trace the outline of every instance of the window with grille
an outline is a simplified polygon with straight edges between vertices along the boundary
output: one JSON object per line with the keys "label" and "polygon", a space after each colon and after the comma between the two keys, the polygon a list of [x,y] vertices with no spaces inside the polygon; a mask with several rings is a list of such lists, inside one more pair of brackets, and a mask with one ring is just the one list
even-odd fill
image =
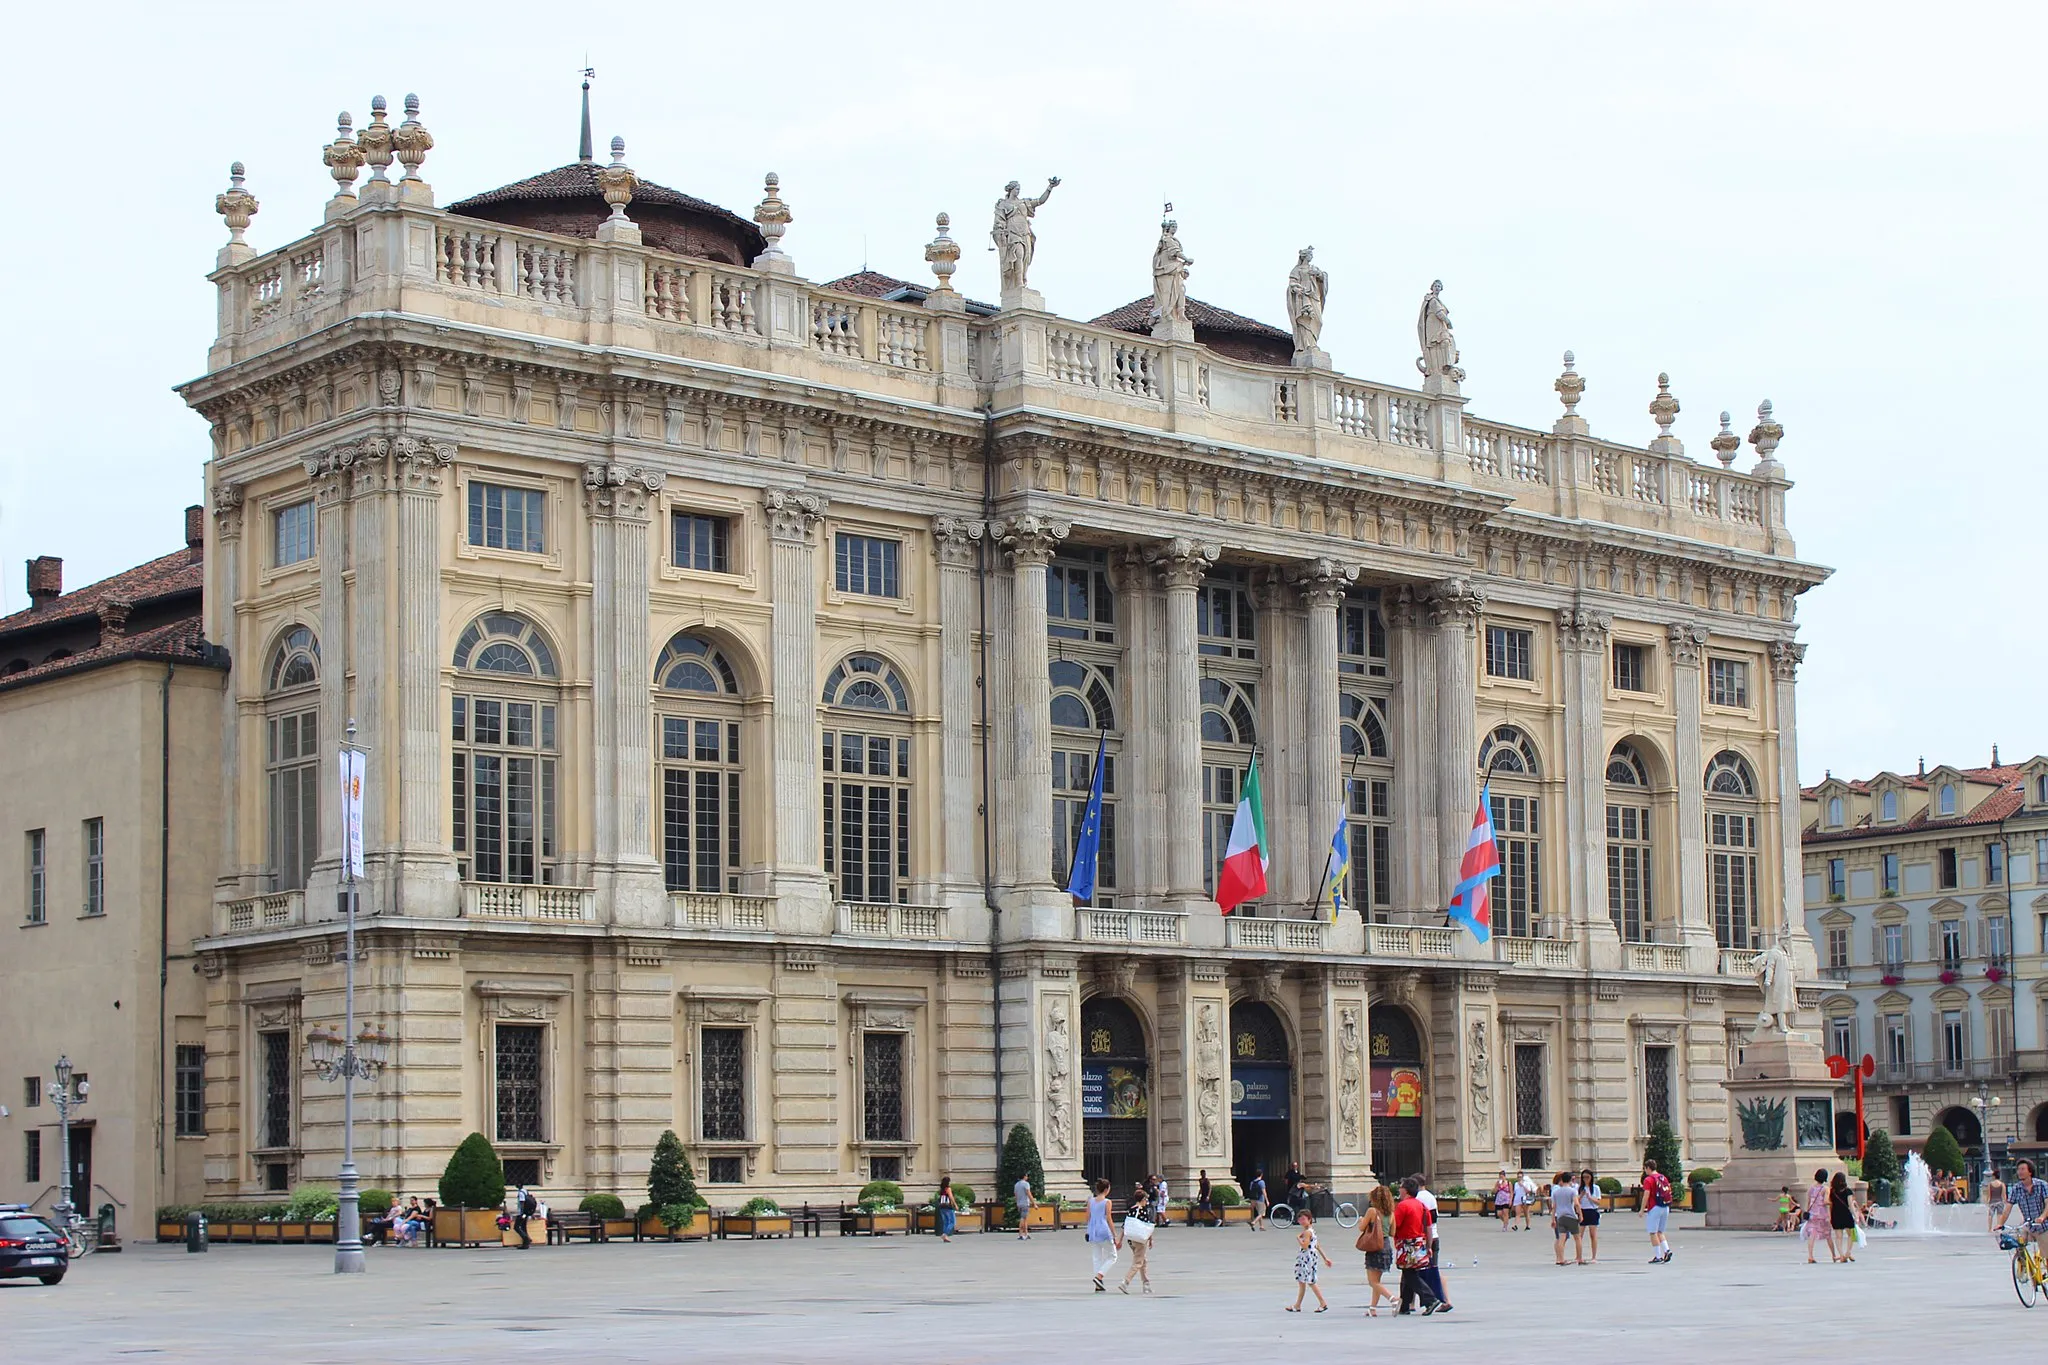
{"label": "window with grille", "polygon": [[899,1156],[878,1156],[871,1157],[869,1164],[869,1179],[899,1182],[903,1179],[903,1159]]}
{"label": "window with grille", "polygon": [[1637,644],[1617,643],[1612,646],[1613,685],[1616,690],[1639,693],[1651,691],[1649,683],[1649,648]]}
{"label": "window with grille", "polygon": [[1389,677],[1389,644],[1387,627],[1380,609],[1379,590],[1369,590],[1364,593],[1348,596],[1340,607],[1338,620],[1339,670],[1344,673],[1374,677]]}
{"label": "window with grille", "polygon": [[298,890],[304,887],[319,845],[318,806],[321,772],[318,748],[318,710],[270,716],[267,721],[266,775],[269,803],[269,863],[274,890]]}
{"label": "window with grille", "polygon": [[105,840],[104,819],[92,818],[82,822],[84,914],[90,916],[104,915],[106,908],[105,861]]}
{"label": "window with grille", "polygon": [[261,1146],[272,1149],[289,1148],[292,1144],[293,1066],[291,1034],[282,1030],[260,1032],[261,1082]]}
{"label": "window with grille", "polygon": [[499,1024],[494,1027],[496,1126],[497,1141],[544,1142],[542,1093],[542,1057],[544,1026]]}
{"label": "window with grille", "polygon": [[1197,591],[1196,604],[1198,652],[1208,656],[1248,660],[1257,658],[1255,607],[1243,575],[1237,571],[1219,570],[1211,573]]}
{"label": "window with grille", "polygon": [[458,694],[452,700],[454,846],[467,881],[520,884],[555,883],[557,873],[557,706],[507,697]]}
{"label": "window with grille", "polygon": [[1708,698],[1711,705],[1745,709],[1749,706],[1749,679],[1747,661],[1710,656],[1708,674]]}
{"label": "window with grille", "polygon": [[273,566],[283,567],[311,559],[315,553],[316,539],[315,507],[312,501],[308,500],[278,509],[272,513],[273,547]]}
{"label": "window with grille", "polygon": [[835,583],[837,590],[843,593],[888,598],[901,597],[899,573],[900,542],[893,540],[841,532],[835,536]]}
{"label": "window with grille", "polygon": [[1653,1046],[1644,1048],[1644,1092],[1645,1116],[1650,1126],[1659,1122],[1672,1123],[1674,1119],[1673,1091],[1674,1069],[1673,1065],[1674,1049],[1667,1046]]}
{"label": "window with grille", "polygon": [[900,736],[828,729],[823,736],[824,805],[824,841],[826,868],[837,884],[838,899],[849,902],[907,902],[909,893],[911,800],[910,738]]}
{"label": "window with grille", "polygon": [[1533,636],[1531,630],[1489,625],[1486,630],[1485,669],[1487,676],[1524,681],[1533,681]]}
{"label": "window with grille", "polygon": [[1608,892],[1611,919],[1624,942],[1644,942],[1651,919],[1651,872],[1650,811],[1647,807],[1611,803],[1606,807]]}
{"label": "window with grille", "polygon": [[502,1160],[504,1180],[508,1186],[537,1186],[541,1180],[541,1163],[538,1157],[509,1157]]}
{"label": "window with grille", "polygon": [[42,1096],[42,1082],[40,1076],[29,1076],[24,1078],[24,1107],[32,1108],[37,1107],[41,1104]]}
{"label": "window with grille", "polygon": [[1077,560],[1061,559],[1053,561],[1047,568],[1047,635],[1057,638],[1106,644],[1116,644],[1114,589],[1105,563],[1098,559]]}
{"label": "window with grille", "polygon": [[702,1081],[701,1092],[703,1137],[705,1141],[744,1141],[746,1137],[744,1075],[745,1031],[740,1029],[704,1028],[701,1035]]}
{"label": "window with grille", "polygon": [[706,1162],[706,1183],[717,1184],[740,1184],[743,1180],[743,1159],[738,1156],[710,1156]]}
{"label": "window with grille", "polygon": [[[1540,862],[1540,817],[1538,797],[1493,792],[1491,806],[1502,867],[1500,876],[1494,880],[1495,896],[1496,931],[1511,937],[1530,937],[1542,932],[1542,902]],[[1524,1129],[1536,1133],[1542,1129]]]}
{"label": "window with grille", "polygon": [[27,894],[26,920],[33,925],[47,922],[47,841],[45,829],[28,830],[26,838]]}
{"label": "window with grille", "polygon": [[735,892],[739,890],[741,799],[740,723],[712,718],[666,715],[662,717],[662,819],[664,870],[667,889],[674,891]]}
{"label": "window with grille", "polygon": [[42,1181],[41,1136],[40,1130],[29,1130],[24,1135],[24,1183],[32,1185]]}
{"label": "window with grille", "polygon": [[541,490],[523,489],[472,481],[468,487],[468,543],[473,546],[538,554],[545,552],[545,495]]}
{"label": "window with grille", "polygon": [[864,1137],[870,1141],[901,1141],[905,1140],[903,1095],[904,1083],[904,1034],[865,1031],[862,1036]]}
{"label": "window with grille", "polygon": [[175,1135],[181,1137],[204,1136],[206,1132],[205,1111],[205,1049],[203,1045],[178,1044],[175,1055]]}
{"label": "window with grille", "polygon": [[671,515],[672,563],[675,567],[723,574],[731,572],[730,543],[730,518],[677,511]]}
{"label": "window with grille", "polygon": [[1514,1063],[1516,1130],[1519,1135],[1542,1135],[1548,1133],[1544,1064],[1544,1047],[1540,1044],[1515,1044]]}
{"label": "window with grille", "polygon": [[1757,818],[1752,816],[1716,811],[1709,815],[1709,897],[1717,941],[1722,948],[1749,949],[1756,947],[1758,928],[1758,891]]}

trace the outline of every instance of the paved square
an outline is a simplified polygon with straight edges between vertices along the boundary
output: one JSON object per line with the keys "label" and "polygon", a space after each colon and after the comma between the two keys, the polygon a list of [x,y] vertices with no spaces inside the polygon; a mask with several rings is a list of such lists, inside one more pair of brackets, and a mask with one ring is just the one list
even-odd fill
{"label": "paved square", "polygon": [[2009,1284],[2007,1258],[1983,1236],[1871,1243],[1855,1265],[1807,1267],[1796,1238],[1702,1231],[1690,1217],[1678,1222],[1671,1265],[1651,1268],[1638,1218],[1610,1214],[1599,1266],[1555,1268],[1546,1231],[1504,1233],[1475,1217],[1446,1221],[1447,1284],[1457,1310],[1446,1318],[1366,1321],[1362,1270],[1345,1231],[1325,1224],[1338,1269],[1327,1274],[1330,1314],[1291,1316],[1293,1239],[1282,1232],[1170,1228],[1153,1256],[1157,1295],[1150,1299],[1088,1292],[1088,1253],[1078,1231],[1040,1234],[1027,1244],[999,1235],[773,1242],[425,1251],[372,1250],[365,1277],[332,1277],[328,1248],[219,1246],[203,1257],[151,1243],[81,1263],[59,1288],[0,1281],[0,1358],[14,1365],[144,1358],[174,1361],[285,1359],[304,1362],[553,1360],[1003,1362],[1149,1357],[1165,1362],[1395,1358],[1476,1359],[1527,1355],[1555,1361],[2040,1360],[2048,1308],[2022,1309]]}

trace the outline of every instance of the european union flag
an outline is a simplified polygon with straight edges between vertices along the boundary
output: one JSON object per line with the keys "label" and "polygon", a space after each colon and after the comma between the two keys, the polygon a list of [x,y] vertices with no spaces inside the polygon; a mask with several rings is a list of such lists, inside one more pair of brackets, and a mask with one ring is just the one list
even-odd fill
{"label": "european union flag", "polygon": [[1097,887],[1105,772],[1106,730],[1099,739],[1094,765],[1090,793],[1076,841],[1067,889],[1076,902],[1092,903]]}
{"label": "european union flag", "polygon": [[1344,888],[1348,881],[1350,858],[1346,821],[1340,818],[1333,836],[1326,869],[1326,875],[1321,904],[1327,911],[1328,923],[1339,923],[1344,911]]}

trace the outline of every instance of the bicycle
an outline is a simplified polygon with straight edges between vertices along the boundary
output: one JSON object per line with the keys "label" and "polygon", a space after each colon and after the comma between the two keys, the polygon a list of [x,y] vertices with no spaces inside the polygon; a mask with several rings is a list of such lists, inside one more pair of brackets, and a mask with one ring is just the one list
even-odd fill
{"label": "bicycle", "polygon": [[[1327,1190],[1316,1186],[1304,1187],[1306,1209],[1314,1218],[1334,1220],[1339,1226],[1348,1229],[1357,1225],[1361,1216],[1356,1206],[1349,1202],[1336,1202]],[[1292,1230],[1298,1211],[1295,1207],[1283,1201],[1272,1205],[1268,1214],[1270,1224],[1274,1229]]]}
{"label": "bicycle", "polygon": [[75,1212],[56,1230],[67,1239],[69,1260],[75,1261],[89,1255],[98,1248],[99,1226],[97,1221],[83,1218]]}
{"label": "bicycle", "polygon": [[2001,1227],[1998,1239],[1999,1247],[2012,1252],[2011,1273],[2016,1294],[2023,1306],[2032,1307],[2043,1297],[2044,1288],[2048,1288],[2048,1260],[2044,1260],[2038,1241],[2031,1237],[2018,1236]]}

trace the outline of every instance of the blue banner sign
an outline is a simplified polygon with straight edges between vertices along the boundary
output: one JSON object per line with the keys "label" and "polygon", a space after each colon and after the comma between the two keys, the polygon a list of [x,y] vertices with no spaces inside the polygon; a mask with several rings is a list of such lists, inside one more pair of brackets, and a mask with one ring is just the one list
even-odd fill
{"label": "blue banner sign", "polygon": [[1233,1067],[1231,1085],[1231,1118],[1236,1119],[1288,1120],[1291,1071],[1287,1066],[1240,1065]]}

